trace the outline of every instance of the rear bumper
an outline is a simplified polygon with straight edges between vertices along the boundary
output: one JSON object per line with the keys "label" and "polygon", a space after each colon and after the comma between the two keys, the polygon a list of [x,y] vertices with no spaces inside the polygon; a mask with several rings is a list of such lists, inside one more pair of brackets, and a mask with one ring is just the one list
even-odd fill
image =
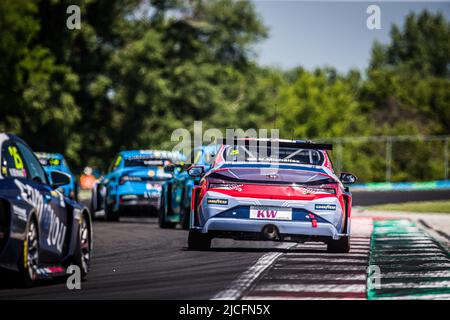
{"label": "rear bumper", "polygon": [[116,200],[119,208],[130,208],[134,207],[147,208],[145,207],[159,209],[161,204],[161,193],[159,190],[149,189],[148,190],[145,188],[145,184],[141,183],[127,183],[120,186],[117,191],[117,196]]}
{"label": "rear bumper", "polygon": [[339,232],[334,225],[324,222],[318,222],[316,227],[312,227],[311,222],[295,221],[256,220],[244,219],[220,218],[210,218],[201,229],[200,227],[202,233],[223,233],[227,232],[238,233],[243,233],[243,237],[245,237],[245,233],[252,234],[260,234],[265,226],[272,225],[278,229],[279,234],[282,238],[291,236],[316,237],[320,237],[331,238],[336,240],[345,235]]}
{"label": "rear bumper", "polygon": [[125,200],[121,199],[119,202],[119,208],[135,208],[133,207],[140,208],[154,208],[158,210],[160,208],[161,204],[161,199],[160,197],[156,198],[147,198],[142,197],[135,199]]}
{"label": "rear bumper", "polygon": [[[338,198],[334,196],[322,197],[311,200],[282,200],[266,198],[233,197],[223,194],[209,191],[202,200],[198,214],[194,212],[195,220],[191,226],[205,233],[224,233],[261,234],[263,229],[268,225],[275,226],[281,238],[289,236],[298,236],[298,238],[315,237],[323,237],[336,240],[350,233],[350,224]],[[274,210],[278,216],[259,215],[255,216],[255,211],[260,208],[264,211]]]}

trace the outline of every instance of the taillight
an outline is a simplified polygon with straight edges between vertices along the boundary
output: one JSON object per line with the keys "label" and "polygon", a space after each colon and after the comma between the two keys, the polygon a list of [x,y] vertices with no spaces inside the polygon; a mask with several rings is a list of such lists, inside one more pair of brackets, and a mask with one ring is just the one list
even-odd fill
{"label": "taillight", "polygon": [[243,184],[231,183],[210,183],[209,186],[209,188],[222,189],[229,190],[233,190],[242,191]]}
{"label": "taillight", "polygon": [[324,193],[329,194],[336,194],[336,190],[333,188],[322,188],[310,187],[305,187],[303,188],[310,192],[316,194]]}

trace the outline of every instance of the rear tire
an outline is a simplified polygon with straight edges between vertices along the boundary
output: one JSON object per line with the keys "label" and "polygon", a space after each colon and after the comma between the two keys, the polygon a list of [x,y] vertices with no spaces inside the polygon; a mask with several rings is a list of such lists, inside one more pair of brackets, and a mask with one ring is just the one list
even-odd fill
{"label": "rear tire", "polygon": [[186,208],[184,213],[182,219],[181,223],[182,227],[184,230],[188,230],[190,227],[190,208]]}
{"label": "rear tire", "polygon": [[26,238],[24,242],[24,247],[22,251],[21,256],[19,268],[20,274],[20,284],[26,288],[32,287],[37,277],[37,271],[39,260],[39,238],[37,224],[36,220],[32,217],[29,222],[26,231]]}
{"label": "rear tire", "polygon": [[338,240],[330,240],[327,245],[327,251],[333,253],[348,253],[350,250],[350,240],[348,236],[343,236],[345,237],[342,237]]}
{"label": "rear tire", "polygon": [[85,281],[89,272],[91,259],[92,250],[91,239],[92,241],[91,232],[91,226],[89,222],[89,216],[84,213],[81,217],[78,236],[77,241],[77,246],[75,250],[74,261],[75,265],[79,266],[81,273],[81,280]]}
{"label": "rear tire", "polygon": [[167,229],[171,229],[175,228],[176,224],[176,223],[171,222],[167,221],[166,210],[166,203],[164,193],[163,194],[161,197],[161,203],[158,216],[158,223],[160,228]]}
{"label": "rear tire", "polygon": [[106,205],[105,208],[105,217],[107,221],[119,222],[120,220],[120,210],[114,211],[111,205]]}
{"label": "rear tire", "polygon": [[74,182],[74,201],[77,201],[78,203],[79,198],[78,200],[79,191],[79,187],[77,182]]}
{"label": "rear tire", "polygon": [[189,232],[188,241],[188,249],[193,250],[205,251],[210,249],[211,247],[211,237],[207,234],[201,233],[200,231],[191,229]]}

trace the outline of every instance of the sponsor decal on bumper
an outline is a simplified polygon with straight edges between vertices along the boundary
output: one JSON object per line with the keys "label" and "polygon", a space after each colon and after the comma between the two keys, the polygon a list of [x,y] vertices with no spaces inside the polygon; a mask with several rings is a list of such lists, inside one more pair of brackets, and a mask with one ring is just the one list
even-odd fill
{"label": "sponsor decal on bumper", "polygon": [[207,200],[207,204],[224,205],[228,205],[228,199],[216,199],[208,198]]}
{"label": "sponsor decal on bumper", "polygon": [[336,204],[315,204],[315,210],[319,210],[332,211],[336,210]]}
{"label": "sponsor decal on bumper", "polygon": [[292,220],[292,209],[290,208],[284,208],[262,207],[252,207],[254,206],[250,207],[250,219],[257,219],[280,220]]}

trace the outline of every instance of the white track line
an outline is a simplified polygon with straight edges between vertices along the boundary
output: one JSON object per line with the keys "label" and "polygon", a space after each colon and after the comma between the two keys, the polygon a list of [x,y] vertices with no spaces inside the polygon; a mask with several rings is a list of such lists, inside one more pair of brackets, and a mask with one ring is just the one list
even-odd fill
{"label": "white track line", "polygon": [[[412,256],[411,257],[417,256],[415,257],[423,257],[427,256],[432,257],[440,257],[447,258],[447,256],[445,253],[441,252],[432,253],[428,252],[424,253],[419,252],[417,253],[403,253],[392,255],[398,258],[408,257]],[[378,257],[379,256],[384,257],[384,255],[380,254],[373,254],[374,257]]]}
{"label": "white track line", "polygon": [[359,272],[361,273],[341,274],[317,274],[313,273],[291,274],[287,274],[275,275],[277,276],[272,275],[268,280],[275,280],[273,279],[280,280],[314,280],[312,281],[319,280],[317,281],[324,280],[334,280],[338,281],[347,280],[366,280],[367,274],[366,272]]}
{"label": "white track line", "polygon": [[434,294],[426,295],[428,294],[420,295],[401,295],[393,297],[381,297],[376,299],[381,300],[450,300],[450,294],[440,294],[436,293],[438,294]]}
{"label": "white track line", "polygon": [[395,278],[393,279],[400,278],[428,278],[426,277],[432,278],[437,277],[435,278],[444,277],[450,277],[450,271],[432,271],[422,272],[419,274],[416,272],[399,271],[397,272],[391,272],[383,273],[382,276],[383,279],[390,278]]}
{"label": "white track line", "polygon": [[366,265],[367,265],[367,260],[358,259],[344,258],[333,258],[323,257],[317,256],[319,257],[312,258],[292,257],[284,258],[280,259],[280,262],[290,262],[309,263],[307,262],[316,263],[323,262],[328,264],[337,263],[362,263]]}
{"label": "white track line", "polygon": [[311,284],[277,284],[275,285],[270,284],[266,285],[262,285],[258,286],[257,291],[270,291],[275,292],[279,291],[284,292],[328,292],[326,293],[335,292],[354,292],[352,293],[366,292],[366,285],[364,284],[359,285],[325,284],[309,285]]}
{"label": "white track line", "polygon": [[248,296],[243,298],[243,300],[338,300],[336,299],[343,300],[367,300],[364,298],[358,298],[354,297],[350,298],[332,297],[281,297],[275,296],[277,297],[267,296],[262,297],[260,296]]}
{"label": "white track line", "polygon": [[317,271],[321,271],[325,270],[330,271],[367,271],[367,265],[365,266],[343,265],[335,265],[325,266],[322,264],[310,264],[306,265],[301,265],[293,266],[295,265],[290,266],[282,265],[275,265],[274,269],[278,270],[291,271],[295,271],[308,270],[313,269]]}
{"label": "white track line", "polygon": [[[252,266],[235,280],[232,283],[229,288],[225,290],[220,292],[213,297],[212,300],[235,300],[239,299],[243,295],[246,290],[250,288],[252,284],[256,281],[265,270],[272,266],[276,259],[281,256],[284,252],[271,252],[265,254]],[[297,244],[289,244],[285,247],[280,247],[284,249],[289,249],[295,246]]]}
{"label": "white track line", "polygon": [[385,283],[381,285],[381,289],[417,289],[436,288],[440,288],[449,287],[450,285],[450,281],[442,280],[444,281],[426,282],[428,281],[418,282],[411,282],[413,283],[403,282],[391,283],[387,284]]}
{"label": "white track line", "polygon": [[[322,257],[334,257],[339,258],[340,256],[334,253],[317,253],[319,254],[312,253],[308,253],[304,252],[300,253],[294,252],[290,252],[285,254],[285,256],[294,258],[297,257],[307,256]],[[347,253],[344,255],[342,255],[342,257],[349,258],[353,257],[358,258],[356,257],[364,258],[368,258],[368,256],[367,251],[363,253]]]}

